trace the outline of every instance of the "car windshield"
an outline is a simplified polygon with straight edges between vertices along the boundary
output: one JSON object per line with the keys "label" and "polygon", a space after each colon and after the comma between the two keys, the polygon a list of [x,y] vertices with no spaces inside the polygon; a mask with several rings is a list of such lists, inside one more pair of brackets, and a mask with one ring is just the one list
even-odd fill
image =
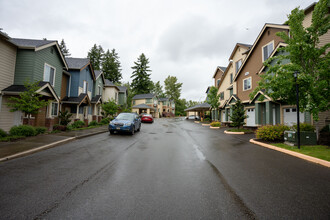
{"label": "car windshield", "polygon": [[128,120],[133,121],[135,117],[135,115],[131,114],[119,114],[116,118],[116,119],[121,120]]}
{"label": "car windshield", "polygon": [[152,117],[152,115],[150,114],[144,114],[143,117],[146,117],[144,116],[148,117]]}

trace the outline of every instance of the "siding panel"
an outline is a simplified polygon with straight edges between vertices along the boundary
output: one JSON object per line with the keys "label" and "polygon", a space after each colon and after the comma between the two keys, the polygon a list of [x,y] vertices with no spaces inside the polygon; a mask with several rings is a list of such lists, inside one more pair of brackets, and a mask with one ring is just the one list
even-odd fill
{"label": "siding panel", "polygon": [[13,84],[14,82],[14,77],[16,58],[16,52],[17,50],[15,46],[14,46],[2,39],[0,39],[0,78],[1,76],[0,85],[0,91],[5,88]]}

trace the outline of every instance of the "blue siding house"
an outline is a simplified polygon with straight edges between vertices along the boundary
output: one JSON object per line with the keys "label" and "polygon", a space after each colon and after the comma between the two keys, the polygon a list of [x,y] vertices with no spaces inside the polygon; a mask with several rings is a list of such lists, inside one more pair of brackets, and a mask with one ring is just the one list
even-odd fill
{"label": "blue siding house", "polygon": [[62,105],[62,110],[66,110],[69,112],[73,113],[73,117],[74,121],[79,120],[83,121],[87,124],[93,120],[92,113],[93,115],[92,106],[92,96],[95,78],[95,74],[89,59],[85,58],[66,58],[68,65],[68,71],[70,74],[68,85],[67,94],[61,101]]}

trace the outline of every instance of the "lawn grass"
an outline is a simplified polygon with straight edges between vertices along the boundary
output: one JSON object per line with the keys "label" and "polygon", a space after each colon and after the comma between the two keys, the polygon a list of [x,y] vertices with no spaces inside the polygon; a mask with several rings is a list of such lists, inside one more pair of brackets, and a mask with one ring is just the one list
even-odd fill
{"label": "lawn grass", "polygon": [[228,129],[227,131],[232,132],[239,132],[250,133],[254,133],[254,131],[253,130],[241,128],[242,129],[233,128],[232,129]]}
{"label": "lawn grass", "polygon": [[317,145],[306,145],[300,146],[300,149],[297,148],[297,146],[292,146],[281,143],[277,143],[275,144],[271,144],[274,146],[297,152],[300,153],[310,156],[328,161],[330,161],[330,148],[329,146]]}

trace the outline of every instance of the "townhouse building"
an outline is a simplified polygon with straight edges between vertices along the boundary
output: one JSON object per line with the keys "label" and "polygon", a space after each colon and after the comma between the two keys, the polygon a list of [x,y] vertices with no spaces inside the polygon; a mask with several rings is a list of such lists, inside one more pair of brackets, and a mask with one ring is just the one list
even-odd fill
{"label": "townhouse building", "polygon": [[160,117],[160,113],[158,109],[158,97],[154,94],[148,93],[150,94],[141,94],[135,95],[132,99],[132,112],[136,112],[138,114],[144,113],[151,114],[154,118],[158,118]]}

